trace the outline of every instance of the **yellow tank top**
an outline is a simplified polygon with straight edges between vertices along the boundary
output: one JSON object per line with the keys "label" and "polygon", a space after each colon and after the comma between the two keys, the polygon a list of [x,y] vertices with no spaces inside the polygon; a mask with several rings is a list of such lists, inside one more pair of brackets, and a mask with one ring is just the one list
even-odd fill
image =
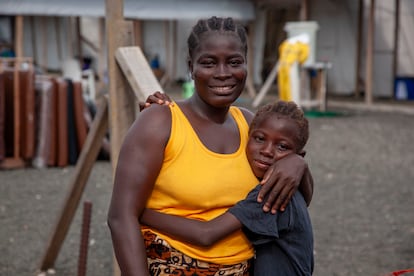
{"label": "yellow tank top", "polygon": [[[222,214],[230,207],[240,200],[245,198],[248,192],[259,182],[252,172],[247,160],[245,152],[248,136],[248,125],[241,111],[235,107],[230,107],[230,113],[238,125],[241,141],[237,151],[230,154],[219,154],[211,151],[204,146],[189,122],[176,103],[171,108],[172,119],[171,134],[165,150],[164,162],[146,207],[162,212],[205,221],[210,220]],[[152,232],[156,233],[168,242],[171,246],[185,254],[197,259],[220,264],[235,264],[253,257],[253,248],[241,231],[237,231],[208,248],[196,246],[184,243],[151,229]]]}

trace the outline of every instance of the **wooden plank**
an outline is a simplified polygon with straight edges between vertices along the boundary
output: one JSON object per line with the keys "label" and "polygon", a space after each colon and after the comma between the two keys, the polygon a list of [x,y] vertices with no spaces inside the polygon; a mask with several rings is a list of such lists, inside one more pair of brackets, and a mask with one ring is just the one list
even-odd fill
{"label": "wooden plank", "polygon": [[42,258],[40,266],[40,270],[43,271],[53,267],[56,259],[70,226],[75,214],[92,168],[95,161],[101,148],[103,139],[106,134],[108,127],[108,107],[106,98],[103,99],[98,107],[97,113],[93,121],[84,145],[74,169],[74,172],[70,181],[70,189],[64,202],[63,207],[51,234],[50,239],[46,247],[45,253]]}
{"label": "wooden plank", "polygon": [[140,48],[135,46],[136,47],[122,47],[117,49],[116,54],[116,59],[119,65],[127,79],[133,90],[135,95],[139,101],[144,101],[150,95],[157,91],[163,92],[162,88],[154,74]]}

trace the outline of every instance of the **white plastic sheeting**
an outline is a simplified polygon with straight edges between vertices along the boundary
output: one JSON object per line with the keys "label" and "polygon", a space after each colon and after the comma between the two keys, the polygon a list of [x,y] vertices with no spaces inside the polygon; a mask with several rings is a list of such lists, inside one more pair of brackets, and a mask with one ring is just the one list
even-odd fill
{"label": "white plastic sheeting", "polygon": [[[231,17],[242,20],[253,20],[255,16],[253,1],[245,0],[142,0],[124,0],[124,14],[125,18],[146,20],[174,20],[178,19],[182,20],[209,17],[213,15]],[[101,17],[105,16],[105,0],[34,0],[0,0],[0,15],[13,15],[18,14],[22,15],[61,16],[78,16]]]}

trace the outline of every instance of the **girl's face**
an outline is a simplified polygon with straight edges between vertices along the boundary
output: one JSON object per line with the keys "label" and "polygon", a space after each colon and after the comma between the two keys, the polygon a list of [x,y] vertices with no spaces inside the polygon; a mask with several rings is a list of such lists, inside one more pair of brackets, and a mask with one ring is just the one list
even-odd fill
{"label": "girl's face", "polygon": [[278,160],[292,153],[297,153],[300,149],[297,148],[297,137],[299,137],[299,128],[295,122],[291,119],[286,117],[281,117],[277,115],[272,115],[269,117],[264,119],[258,124],[256,128],[251,131],[246,149],[246,154],[250,165],[257,178],[262,178],[269,167]]}
{"label": "girl's face", "polygon": [[235,34],[212,32],[208,32],[201,36],[199,46],[194,52],[193,56],[189,62],[189,66],[195,85],[195,89],[199,97],[205,102],[216,107],[226,107],[232,104],[240,95],[244,88],[247,72],[246,60],[240,39]]}

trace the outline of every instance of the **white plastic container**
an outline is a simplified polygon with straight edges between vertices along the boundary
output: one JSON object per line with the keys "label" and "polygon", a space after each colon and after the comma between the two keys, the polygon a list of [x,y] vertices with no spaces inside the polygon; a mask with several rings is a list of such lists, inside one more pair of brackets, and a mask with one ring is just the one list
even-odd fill
{"label": "white plastic container", "polygon": [[307,34],[309,38],[309,46],[310,50],[308,59],[305,61],[303,65],[308,65],[315,64],[316,62],[316,37],[317,31],[319,27],[318,23],[314,21],[300,21],[296,22],[287,22],[284,29],[287,33],[287,38],[289,38],[303,34]]}

